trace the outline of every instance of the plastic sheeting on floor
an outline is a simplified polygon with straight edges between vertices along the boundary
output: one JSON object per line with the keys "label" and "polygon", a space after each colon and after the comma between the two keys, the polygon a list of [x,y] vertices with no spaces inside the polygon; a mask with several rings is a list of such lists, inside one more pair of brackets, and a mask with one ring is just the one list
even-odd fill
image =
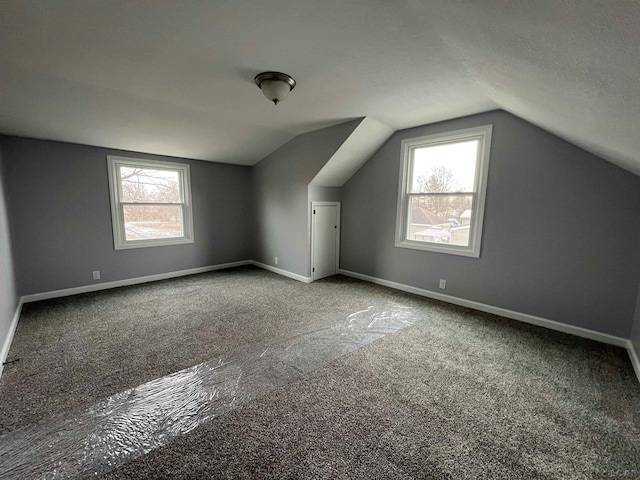
{"label": "plastic sheeting on floor", "polygon": [[217,416],[314,372],[341,356],[358,349],[388,334],[402,329],[424,318],[424,314],[415,309],[392,303],[384,303],[356,312],[337,322],[305,330],[263,345],[247,347],[114,395],[88,408],[55,417],[50,421],[0,436],[0,478],[50,478],[54,479],[103,474],[167,443],[171,437],[182,435]]}

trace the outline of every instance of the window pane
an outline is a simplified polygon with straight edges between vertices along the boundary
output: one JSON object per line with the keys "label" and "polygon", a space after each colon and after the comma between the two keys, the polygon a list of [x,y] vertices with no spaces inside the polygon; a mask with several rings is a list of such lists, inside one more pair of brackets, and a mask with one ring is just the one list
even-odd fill
{"label": "window pane", "polygon": [[413,150],[413,158],[410,182],[411,193],[472,192],[474,187],[478,146],[478,140],[423,147],[418,147]]}
{"label": "window pane", "polygon": [[463,246],[469,246],[470,227],[473,210],[473,195],[434,196],[422,195],[420,196],[411,196],[409,204],[409,217],[407,233],[407,240]]}
{"label": "window pane", "polygon": [[134,240],[172,238],[184,237],[184,233],[182,215],[182,207],[170,205],[124,205],[125,238],[127,241]]}
{"label": "window pane", "polygon": [[165,203],[181,203],[180,184],[180,175],[178,171],[170,170],[122,166],[120,168],[120,174],[122,189],[122,202]]}

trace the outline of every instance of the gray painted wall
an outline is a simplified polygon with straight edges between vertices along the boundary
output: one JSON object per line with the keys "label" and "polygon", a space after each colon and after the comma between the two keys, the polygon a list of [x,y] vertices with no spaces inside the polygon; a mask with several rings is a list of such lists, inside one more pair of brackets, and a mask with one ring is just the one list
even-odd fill
{"label": "gray painted wall", "polygon": [[[5,191],[6,193],[4,169],[4,163],[1,146],[0,144],[0,351],[4,347],[18,302],[18,298],[15,285],[13,262],[11,248],[11,239],[9,227],[8,211]],[[4,361],[4,358],[0,358],[0,361]]]}
{"label": "gray painted wall", "polygon": [[[12,137],[0,137],[4,155],[6,188],[10,206],[18,294],[24,295],[212,265],[249,259],[252,255],[252,198],[251,175],[249,167],[180,159],[73,144]],[[189,244],[114,251],[111,224],[106,155],[116,155],[170,161],[184,161],[190,165],[191,172],[195,243]],[[92,270],[101,270],[102,279],[94,283],[91,275]]]}
{"label": "gray painted wall", "polygon": [[[630,336],[640,277],[640,225],[636,220],[640,205],[640,179],[571,144],[503,111],[498,111],[397,132],[343,187],[341,268],[368,275],[627,338]],[[478,259],[394,247],[400,158],[400,143],[402,139],[482,125],[494,124],[482,249]],[[446,292],[438,289],[440,278],[448,280]]]}
{"label": "gray painted wall", "polygon": [[298,136],[253,166],[253,176],[257,221],[255,260],[268,265],[274,265],[274,256],[280,258],[277,267],[305,277],[310,275],[309,200],[308,186],[310,182],[362,120],[358,119]]}
{"label": "gray painted wall", "polygon": [[309,186],[309,203],[314,202],[340,202],[342,197],[342,187],[327,187]]}

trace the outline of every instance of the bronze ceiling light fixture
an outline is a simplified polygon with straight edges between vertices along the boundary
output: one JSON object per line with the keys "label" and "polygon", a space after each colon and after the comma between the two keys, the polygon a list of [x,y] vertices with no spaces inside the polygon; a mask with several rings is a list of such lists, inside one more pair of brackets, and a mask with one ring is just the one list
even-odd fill
{"label": "bronze ceiling light fixture", "polygon": [[287,97],[291,90],[295,89],[296,81],[291,76],[284,73],[269,71],[258,74],[254,79],[255,82],[262,91],[265,97],[272,101],[276,105]]}

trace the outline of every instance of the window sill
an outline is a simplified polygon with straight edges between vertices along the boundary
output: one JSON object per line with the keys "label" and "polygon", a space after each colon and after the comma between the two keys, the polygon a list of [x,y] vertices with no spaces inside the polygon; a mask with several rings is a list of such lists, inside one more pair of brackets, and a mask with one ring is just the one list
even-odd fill
{"label": "window sill", "polygon": [[470,247],[459,246],[422,242],[407,240],[396,241],[395,246],[398,248],[403,248],[426,251],[454,255],[476,258],[480,258],[480,252]]}
{"label": "window sill", "polygon": [[118,242],[114,247],[115,250],[122,250],[139,248],[154,247],[163,246],[178,245],[183,244],[194,243],[194,240],[190,238],[174,238],[170,239],[162,240],[158,239],[150,240],[132,241],[124,243]]}

